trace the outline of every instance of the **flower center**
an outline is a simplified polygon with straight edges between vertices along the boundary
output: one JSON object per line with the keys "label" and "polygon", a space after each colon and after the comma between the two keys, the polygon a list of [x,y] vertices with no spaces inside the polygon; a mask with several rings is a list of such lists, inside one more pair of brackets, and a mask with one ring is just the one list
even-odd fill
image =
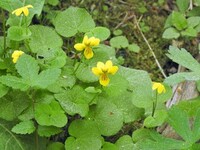
{"label": "flower center", "polygon": [[103,73],[107,73],[108,71],[108,67],[105,66],[101,68],[101,69]]}

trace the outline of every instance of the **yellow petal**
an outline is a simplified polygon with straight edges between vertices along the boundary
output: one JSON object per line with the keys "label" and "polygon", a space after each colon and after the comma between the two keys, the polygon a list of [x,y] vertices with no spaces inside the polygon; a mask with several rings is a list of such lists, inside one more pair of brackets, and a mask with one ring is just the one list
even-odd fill
{"label": "yellow petal", "polygon": [[16,63],[18,59],[19,58],[13,58],[13,63]]}
{"label": "yellow petal", "polygon": [[101,69],[105,67],[103,66],[105,66],[103,62],[98,62],[97,64],[97,68]]}
{"label": "yellow petal", "polygon": [[92,37],[90,39],[90,46],[98,46],[100,42],[100,39]]}
{"label": "yellow petal", "polygon": [[92,49],[90,47],[86,47],[84,51],[84,56],[87,58],[85,59],[89,59],[92,58],[94,54],[93,53]]}
{"label": "yellow petal", "polygon": [[24,7],[28,8],[33,8],[33,6],[31,5],[28,5]]}
{"label": "yellow petal", "polygon": [[113,67],[109,68],[108,73],[109,73],[114,75],[118,70],[118,66],[111,66]]}
{"label": "yellow petal", "polygon": [[27,16],[29,15],[29,11],[27,7],[24,7],[23,10],[24,15]]}
{"label": "yellow petal", "polygon": [[16,17],[17,16],[20,16],[22,13],[22,9],[17,9],[15,12]]}
{"label": "yellow petal", "polygon": [[101,71],[102,70],[96,67],[94,67],[93,66],[92,71],[95,75],[100,76],[102,74],[104,73]]}
{"label": "yellow petal", "polygon": [[87,34],[85,37],[84,35],[83,42],[81,42],[85,45],[88,45],[89,44],[89,40]]}
{"label": "yellow petal", "polygon": [[108,60],[105,64],[107,68],[111,68],[113,65],[112,61],[110,60]]}
{"label": "yellow petal", "polygon": [[155,90],[159,87],[159,83],[155,82],[152,82],[153,86],[152,84],[152,90]]}
{"label": "yellow petal", "polygon": [[104,75],[101,75],[99,81],[101,85],[106,86],[109,84],[110,80],[106,74],[102,74]]}
{"label": "yellow petal", "polygon": [[85,45],[81,43],[78,43],[74,45],[74,47],[77,51],[81,51],[85,49]]}

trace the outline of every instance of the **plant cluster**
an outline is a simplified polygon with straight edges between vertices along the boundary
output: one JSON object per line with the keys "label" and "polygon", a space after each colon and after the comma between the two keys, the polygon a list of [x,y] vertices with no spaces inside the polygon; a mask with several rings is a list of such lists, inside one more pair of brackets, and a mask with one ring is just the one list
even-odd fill
{"label": "plant cluster", "polygon": [[[177,63],[191,70],[191,72],[182,73],[178,73],[166,78],[163,83],[157,82],[152,82],[147,72],[143,70],[139,70],[123,67],[120,60],[116,58],[116,52],[117,48],[138,49],[137,45],[130,44],[124,36],[113,37],[110,41],[110,45],[103,44],[105,40],[109,40],[110,31],[107,27],[96,26],[91,16],[85,9],[76,7],[70,7],[64,10],[58,11],[51,21],[53,26],[48,26],[33,23],[34,17],[39,17],[43,9],[48,5],[56,5],[60,2],[57,0],[1,0],[0,6],[2,10],[3,26],[3,34],[0,38],[0,128],[1,135],[0,142],[0,149],[4,150],[25,150],[29,149],[68,150],[138,150],[149,150],[196,149],[200,149],[200,145],[198,142],[200,138],[200,123],[199,98],[186,102],[182,102],[168,110],[164,103],[172,97],[172,90],[170,86],[187,80],[192,80],[199,81],[200,77],[199,73],[200,65],[186,50],[171,46],[168,52],[168,57]],[[182,138],[179,140],[165,137],[158,133],[155,129],[167,122],[177,133]],[[116,135],[121,132],[124,126],[128,124],[134,128],[134,122],[142,122],[137,129],[131,131],[132,133],[119,137],[116,141],[108,141],[107,138]],[[67,39],[71,41],[67,47],[62,46]],[[189,121],[194,117],[194,122],[191,128]],[[191,25],[180,29],[190,30]],[[179,25],[172,23],[171,25],[175,27],[179,27]],[[180,14],[173,12],[172,16]],[[5,12],[10,16],[6,18]]]}

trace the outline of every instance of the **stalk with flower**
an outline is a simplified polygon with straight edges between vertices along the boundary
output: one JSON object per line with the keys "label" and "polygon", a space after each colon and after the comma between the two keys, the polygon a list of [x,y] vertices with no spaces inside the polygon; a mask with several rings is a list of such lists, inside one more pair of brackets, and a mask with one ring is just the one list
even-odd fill
{"label": "stalk with flower", "polygon": [[92,71],[95,75],[99,76],[99,81],[101,85],[106,86],[109,84],[110,80],[108,76],[109,74],[113,74],[113,75],[118,71],[118,67],[117,66],[113,66],[113,64],[111,60],[109,60],[104,64],[103,62],[99,62],[97,63],[97,67],[93,67],[92,70]]}
{"label": "stalk with flower", "polygon": [[25,16],[25,20],[26,30],[26,34],[28,34],[28,31],[27,18],[26,18],[29,14],[29,8],[33,8],[33,6],[31,5],[28,5],[24,6],[20,8],[16,9],[13,11],[12,10],[12,14],[16,14],[14,15],[19,16],[23,14],[23,16],[21,17],[19,25],[21,26],[22,18],[24,16]]}
{"label": "stalk with flower", "polygon": [[92,48],[92,47],[97,46],[99,45],[100,41],[100,39],[93,37],[88,38],[88,36],[84,36],[82,43],[78,43],[74,45],[74,48],[78,51],[83,51],[84,49],[84,56],[87,58],[85,59],[89,59],[92,58],[94,54]]}
{"label": "stalk with flower", "polygon": [[152,115],[153,118],[155,111],[157,104],[157,98],[158,94],[161,94],[166,92],[165,86],[161,83],[157,82],[152,82],[152,90],[156,92],[156,98],[154,103],[153,101],[153,106]]}

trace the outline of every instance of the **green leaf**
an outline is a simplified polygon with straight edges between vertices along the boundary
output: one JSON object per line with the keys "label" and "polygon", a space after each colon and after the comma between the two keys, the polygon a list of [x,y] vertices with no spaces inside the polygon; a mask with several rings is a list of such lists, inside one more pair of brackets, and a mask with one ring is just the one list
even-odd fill
{"label": "green leaf", "polygon": [[115,56],[116,53],[114,48],[106,45],[101,44],[97,47],[95,47],[94,52],[95,54],[93,58],[87,61],[84,62],[87,63],[89,65],[95,66],[98,64],[96,63],[100,61],[105,63],[108,60],[110,60],[114,63],[112,64],[116,64],[118,62]]}
{"label": "green leaf", "polygon": [[59,0],[46,0],[48,4],[53,5],[51,6],[55,6],[59,4]]}
{"label": "green leaf", "polygon": [[199,16],[200,14],[200,6],[196,6],[198,7],[195,7],[191,10],[189,11],[187,15],[189,16],[193,16],[191,17],[195,16]]}
{"label": "green leaf", "polygon": [[29,5],[29,4],[33,5],[33,8],[35,9],[30,9],[30,15],[33,14],[35,15],[36,13],[39,17],[40,15],[42,12],[42,11],[44,4],[45,0],[26,0],[26,1],[25,5]]}
{"label": "green leaf", "polygon": [[176,47],[170,46],[169,49],[169,54],[166,55],[175,62],[193,71],[195,71],[199,72],[200,68],[200,67],[199,63],[195,60],[191,54],[184,49],[182,47],[180,50]]}
{"label": "green leaf", "polygon": [[7,34],[9,35],[7,35],[10,40],[17,41],[21,41],[27,39],[31,36],[31,32],[30,30],[23,27],[17,26],[13,26],[9,28],[7,32],[8,32]]}
{"label": "green leaf", "polygon": [[199,25],[200,21],[200,17],[199,17],[193,16],[195,17],[189,17],[187,20],[188,23],[188,27],[194,28],[195,27],[198,25]]}
{"label": "green leaf", "polygon": [[84,90],[89,93],[95,93],[93,94],[97,93],[101,93],[103,91],[100,89],[98,89],[94,87],[90,86],[91,87],[88,87]]}
{"label": "green leaf", "polygon": [[95,24],[92,18],[85,9],[73,7],[71,7],[58,14],[55,19],[54,23],[56,31],[61,35],[65,37],[71,37],[78,33],[79,32],[84,32],[84,33],[89,31],[95,27]]}
{"label": "green leaf", "polygon": [[193,136],[193,142],[197,142],[200,138],[200,132],[199,128],[200,124],[200,109],[198,109],[195,115],[195,119],[192,130]]}
{"label": "green leaf", "polygon": [[132,52],[138,53],[140,51],[140,47],[136,44],[132,43],[134,44],[130,44],[128,47],[128,50]]}
{"label": "green leaf", "polygon": [[122,67],[120,67],[119,70],[119,74],[125,78],[129,83],[128,91],[131,92],[132,102],[135,106],[143,108],[148,108],[146,107],[152,106],[152,83],[150,78],[147,72],[146,72],[142,70],[138,70]]}
{"label": "green leaf", "polygon": [[96,106],[93,107],[89,113],[88,118],[94,120],[102,135],[106,136],[110,136],[115,134],[122,128],[123,124],[123,115],[120,109],[118,109],[116,105],[112,103],[102,99],[103,100],[99,100]]}
{"label": "green leaf", "polygon": [[115,30],[114,29],[113,34],[116,36],[122,35],[123,31],[119,29]]}
{"label": "green leaf", "polygon": [[102,144],[100,139],[98,138],[96,138],[92,137],[94,138],[89,137],[85,138],[80,138],[74,139],[73,137],[69,137],[65,142],[65,149],[70,150],[78,150],[76,149],[85,150],[98,150],[100,149]]}
{"label": "green leaf", "polygon": [[168,122],[179,135],[186,141],[190,143],[192,143],[193,138],[192,131],[191,133],[189,122],[188,117],[186,112],[177,107],[173,107],[169,110],[168,115],[169,115],[168,119]]}
{"label": "green leaf", "polygon": [[100,149],[103,150],[120,150],[118,148],[115,144],[107,142],[106,142],[102,145],[104,146]]}
{"label": "green leaf", "polygon": [[39,62],[42,66],[43,67],[48,69],[51,68],[60,68],[64,67],[65,63],[66,65],[66,61],[67,57],[66,54],[63,50],[59,48],[60,49],[56,48],[58,49],[51,49],[47,51],[38,52],[37,54],[40,59],[39,58]]}
{"label": "green leaf", "polygon": [[179,102],[177,106],[178,107],[185,111],[190,116],[188,117],[192,117],[196,116],[196,114],[198,110],[200,107],[200,97],[196,97],[196,98],[190,100],[184,101],[184,100]]}
{"label": "green leaf", "polygon": [[153,132],[149,129],[143,128],[142,128],[135,130],[132,134],[132,138],[135,144],[136,143],[139,141],[141,141],[150,137],[150,133]]}
{"label": "green leaf", "polygon": [[1,0],[0,7],[8,11],[12,11],[16,9],[14,8],[20,7],[20,5],[21,1],[19,0]]}
{"label": "green leaf", "polygon": [[19,120],[22,121],[26,121],[30,120],[34,118],[34,111],[32,106],[30,106],[24,110],[18,117]]}
{"label": "green leaf", "polygon": [[55,100],[54,96],[51,92],[44,90],[37,90],[34,94],[32,98],[33,98],[36,103],[44,103],[48,104]]}
{"label": "green leaf", "polygon": [[118,48],[125,48],[129,46],[128,39],[124,36],[116,36],[118,37],[113,37],[110,41],[110,43],[111,47]]}
{"label": "green leaf", "polygon": [[164,83],[169,84],[167,85],[172,85],[172,86],[176,84],[180,83],[186,80],[187,81],[196,81],[200,80],[200,76],[198,72],[184,72],[182,73],[177,73],[170,76],[165,79]]}
{"label": "green leaf", "polygon": [[106,93],[113,96],[121,96],[128,88],[129,84],[127,80],[123,77],[117,73],[115,75],[109,76],[110,80],[110,83],[108,84],[109,85],[103,88]]}
{"label": "green leaf", "polygon": [[3,122],[5,121],[0,120],[0,130],[1,134],[0,145],[0,149],[4,150],[8,149],[13,150],[11,149],[20,150],[25,150],[25,149],[22,143],[15,134],[11,132],[8,125],[6,125],[8,124]]}
{"label": "green leaf", "polygon": [[102,27],[95,27],[95,28],[90,31],[91,32],[86,33],[86,35],[90,36],[88,37],[92,37],[92,36],[96,38],[98,38],[102,41],[106,40],[110,35],[110,30],[108,28]]}
{"label": "green leaf", "polygon": [[49,137],[57,134],[63,131],[61,129],[54,126],[41,126],[39,125],[37,130],[38,134],[42,137]]}
{"label": "green leaf", "polygon": [[[11,129],[13,125],[13,122],[7,122],[3,120],[0,120],[0,131],[1,135],[0,142],[0,149],[3,150],[33,150],[37,149],[35,144],[32,143],[35,143],[35,136],[30,135],[26,136],[27,135],[19,136],[11,132]],[[39,137],[38,138],[38,144],[39,150],[43,150],[46,149],[46,140]]]}
{"label": "green leaf", "polygon": [[52,84],[55,83],[61,73],[61,70],[59,69],[49,69],[42,71],[35,80],[32,86],[35,86],[43,89],[48,88],[46,87]]}
{"label": "green leaf", "polygon": [[131,137],[129,135],[125,135],[121,137],[117,140],[116,145],[117,146],[119,150],[134,150],[136,148]]}
{"label": "green leaf", "polygon": [[170,14],[167,18],[165,22],[164,29],[170,28],[172,25],[172,14]]}
{"label": "green leaf", "polygon": [[159,126],[161,126],[165,121],[167,117],[167,112],[164,110],[157,110],[152,118],[152,116],[147,116],[149,117],[145,118],[144,122],[144,126],[146,126],[148,128]]}
{"label": "green leaf", "polygon": [[13,88],[14,89],[20,89],[22,91],[26,91],[29,87],[28,83],[22,79],[14,76],[8,75],[4,76],[1,76],[0,78],[0,82],[5,85]]}
{"label": "green leaf", "polygon": [[108,98],[106,97],[107,100],[111,100],[123,113],[124,123],[129,123],[135,121],[143,116],[144,112],[144,109],[139,108],[134,105],[133,106],[132,100],[132,96],[130,92],[126,91],[124,93],[119,96],[113,97],[112,95]]}
{"label": "green leaf", "polygon": [[[73,115],[77,113],[84,117],[85,116],[86,116],[89,110],[89,106],[88,103],[92,101],[94,97],[94,94],[87,93],[82,87],[78,86],[74,86],[71,90],[67,90],[63,93],[57,94],[55,94],[55,97],[59,102],[62,107],[68,114]],[[77,90],[80,93],[78,94],[77,95]]]}
{"label": "green leaf", "polygon": [[171,22],[172,20],[172,25],[175,27],[177,28],[175,29],[182,30],[184,29],[188,26],[187,21],[185,17],[182,13],[174,11],[172,13],[172,18]]}
{"label": "green leaf", "polygon": [[9,88],[0,83],[0,98],[7,94],[9,90]]}
{"label": "green leaf", "polygon": [[62,47],[63,43],[62,39],[61,38],[52,28],[40,25],[33,25],[28,28],[31,30],[32,34],[30,38],[29,45],[33,53],[43,52],[54,49],[60,49]]}
{"label": "green leaf", "polygon": [[38,124],[46,126],[52,126],[61,127],[65,126],[67,122],[67,118],[63,111],[58,102],[54,101],[53,100],[50,104],[46,104],[40,103],[35,106],[35,118],[38,123]]}
{"label": "green leaf", "polygon": [[176,3],[179,9],[182,13],[186,13],[184,12],[188,9],[190,1],[188,0],[176,0]]}
{"label": "green leaf", "polygon": [[164,32],[162,36],[163,38],[168,39],[173,39],[173,38],[177,39],[180,35],[180,34],[177,30],[172,27],[168,28],[164,31]]}
{"label": "green leaf", "polygon": [[23,54],[18,60],[16,64],[16,67],[17,71],[22,77],[24,79],[31,83],[36,79],[39,71],[39,67],[36,60],[34,58],[29,55]]}
{"label": "green leaf", "polygon": [[172,139],[164,137],[158,134],[157,132],[149,131],[148,134],[149,134],[147,139],[143,139],[137,142],[136,145],[138,149],[145,150],[170,150],[174,149],[178,150],[187,149],[190,147],[187,142],[186,144],[185,142]]}
{"label": "green leaf", "polygon": [[194,28],[190,27],[185,30],[181,32],[182,37],[183,36],[196,37],[198,33],[197,32]]}
{"label": "green leaf", "polygon": [[18,134],[30,134],[34,132],[36,128],[35,129],[34,122],[30,120],[29,121],[25,121],[21,122],[13,127],[11,131]]}
{"label": "green leaf", "polygon": [[70,125],[68,129],[69,134],[74,137],[78,138],[91,137],[100,137],[101,135],[101,134],[95,122],[94,122],[90,120],[74,120]]}
{"label": "green leaf", "polygon": [[92,67],[95,67],[91,65],[87,65],[86,63],[81,63],[79,62],[78,66],[77,64],[78,67],[75,73],[77,78],[82,81],[88,83],[92,82],[96,82],[98,80],[97,76],[95,76],[92,72]]}
{"label": "green leaf", "polygon": [[0,109],[0,118],[2,118],[9,121],[16,119],[18,116],[19,115],[29,106],[30,100],[26,94],[17,90],[13,91],[11,91],[5,96],[1,98],[0,99],[0,104],[1,102]]}
{"label": "green leaf", "polygon": [[71,88],[75,85],[76,79],[75,75],[74,74],[74,67],[70,65],[65,65],[62,69],[61,75],[60,76],[57,81],[58,82],[54,82],[56,83],[50,85],[47,89],[52,92],[55,93],[61,93],[65,91],[64,89]]}

